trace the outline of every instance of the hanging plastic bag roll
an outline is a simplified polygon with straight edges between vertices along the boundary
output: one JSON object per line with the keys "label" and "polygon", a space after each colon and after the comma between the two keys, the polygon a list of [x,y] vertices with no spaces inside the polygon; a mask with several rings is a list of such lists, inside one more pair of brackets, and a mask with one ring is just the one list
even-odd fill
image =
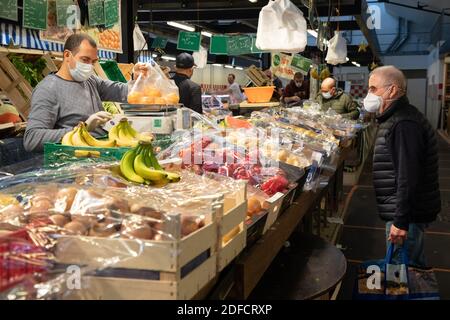
{"label": "hanging plastic bag roll", "polygon": [[268,3],[260,12],[259,17],[256,42],[256,46],[262,50],[278,52],[287,52],[294,53],[303,52],[307,44],[307,25],[302,12],[295,4],[288,0],[275,0]]}
{"label": "hanging plastic bag roll", "polygon": [[328,52],[327,53],[326,59],[327,63],[334,65],[348,62],[347,61],[347,42],[342,36],[341,32],[335,30],[335,34],[333,38],[329,40]]}

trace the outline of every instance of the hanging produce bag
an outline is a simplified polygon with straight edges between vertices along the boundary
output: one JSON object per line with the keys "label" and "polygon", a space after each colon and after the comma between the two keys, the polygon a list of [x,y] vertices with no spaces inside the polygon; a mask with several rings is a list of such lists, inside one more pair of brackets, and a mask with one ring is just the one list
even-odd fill
{"label": "hanging produce bag", "polygon": [[346,41],[342,36],[341,32],[335,30],[335,34],[333,38],[329,40],[328,50],[326,58],[327,63],[334,65],[348,62],[347,61],[347,45]]}
{"label": "hanging produce bag", "polygon": [[399,249],[400,263],[393,263],[394,245],[392,242],[388,249],[388,251],[384,260],[367,261],[361,264],[358,268],[354,295],[354,299],[361,300],[439,300],[439,291],[436,277],[432,269],[425,269],[413,267],[408,264],[407,249],[406,243]]}
{"label": "hanging produce bag", "polygon": [[257,32],[256,45],[259,49],[266,51],[287,52],[294,53],[303,52],[307,44],[307,25],[302,12],[295,4],[288,0],[275,0],[268,3],[260,12]]}

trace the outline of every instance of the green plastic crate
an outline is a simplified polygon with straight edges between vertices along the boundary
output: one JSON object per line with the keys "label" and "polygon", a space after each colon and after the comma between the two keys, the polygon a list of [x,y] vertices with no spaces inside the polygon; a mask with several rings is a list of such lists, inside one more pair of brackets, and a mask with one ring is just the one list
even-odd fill
{"label": "green plastic crate", "polygon": [[[44,168],[57,168],[77,162],[88,162],[93,163],[117,161],[121,159],[124,153],[131,148],[125,147],[110,147],[112,148],[70,146],[53,143],[44,143]],[[164,136],[156,136],[155,141],[151,142],[155,149],[156,148],[163,150],[169,147],[173,142],[173,140]]]}
{"label": "green plastic crate", "polygon": [[116,61],[110,60],[100,60],[100,64],[102,68],[107,76],[109,80],[116,81],[124,83],[128,83],[126,79],[122,73]]}

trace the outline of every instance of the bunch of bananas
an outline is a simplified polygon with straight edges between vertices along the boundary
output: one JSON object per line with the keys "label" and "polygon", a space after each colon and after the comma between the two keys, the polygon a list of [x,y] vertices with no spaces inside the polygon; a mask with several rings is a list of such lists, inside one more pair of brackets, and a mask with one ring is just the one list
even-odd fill
{"label": "bunch of bananas", "polygon": [[109,132],[109,140],[115,140],[117,147],[133,147],[137,146],[140,138],[140,134],[132,127],[126,118],[122,118],[119,123],[112,127]]}
{"label": "bunch of bananas", "polygon": [[176,173],[164,171],[160,164],[158,162],[154,154],[151,142],[147,140],[139,141],[138,146],[126,152],[123,156],[120,163],[120,170],[123,176],[129,181],[142,184],[149,184],[159,186],[167,185],[167,183],[180,181],[180,175]]}
{"label": "bunch of bananas", "polygon": [[85,125],[84,122],[80,122],[73,130],[65,134],[62,139],[62,145],[74,146],[89,147],[89,146],[96,147],[103,147],[101,148],[109,147],[113,147],[117,144],[115,140],[99,140],[95,138],[90,134]]}

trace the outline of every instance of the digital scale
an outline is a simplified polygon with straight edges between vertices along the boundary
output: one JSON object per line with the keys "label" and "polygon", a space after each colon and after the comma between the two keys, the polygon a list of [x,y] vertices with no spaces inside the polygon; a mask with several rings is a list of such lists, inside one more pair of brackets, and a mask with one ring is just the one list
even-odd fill
{"label": "digital scale", "polygon": [[113,118],[104,125],[104,129],[108,131],[123,118],[127,118],[137,132],[150,132],[154,134],[171,134],[176,130],[186,130],[192,128],[192,122],[190,110],[179,105],[144,105],[122,104],[121,107],[125,114],[117,114],[113,116]]}

